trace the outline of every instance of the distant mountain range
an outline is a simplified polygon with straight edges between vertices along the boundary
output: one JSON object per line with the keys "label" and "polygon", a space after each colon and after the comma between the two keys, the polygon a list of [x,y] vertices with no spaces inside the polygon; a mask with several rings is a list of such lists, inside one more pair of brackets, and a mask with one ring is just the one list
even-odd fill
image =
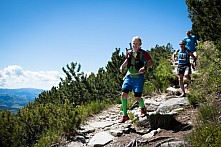
{"label": "distant mountain range", "polygon": [[0,110],[9,110],[15,113],[17,110],[27,105],[28,102],[32,102],[38,97],[40,93],[44,91],[45,90],[39,89],[30,88],[12,89],[1,89],[0,87]]}

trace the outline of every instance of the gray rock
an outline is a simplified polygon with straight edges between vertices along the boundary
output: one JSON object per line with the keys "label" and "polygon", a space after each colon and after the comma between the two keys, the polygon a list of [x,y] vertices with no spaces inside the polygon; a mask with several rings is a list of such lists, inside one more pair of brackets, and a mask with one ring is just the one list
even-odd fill
{"label": "gray rock", "polygon": [[89,125],[95,128],[103,128],[108,127],[114,124],[112,123],[114,122],[92,122],[94,123],[89,123]]}
{"label": "gray rock", "polygon": [[72,142],[68,144],[67,147],[82,147],[83,145],[83,143],[79,142]]}
{"label": "gray rock", "polygon": [[181,106],[190,105],[187,99],[185,98],[172,98],[166,101],[162,104],[160,105],[156,111],[157,113],[164,112],[162,113],[167,113],[173,110],[174,109],[180,108]]}
{"label": "gray rock", "polygon": [[171,87],[170,87],[166,89],[167,92],[173,94],[174,95],[178,95],[180,93],[178,89]]}
{"label": "gray rock", "polygon": [[99,119],[104,120],[106,117],[107,116],[100,116]]}
{"label": "gray rock", "polygon": [[150,105],[150,104],[158,106],[162,103],[160,102],[158,102],[154,100],[150,99],[145,99],[144,101],[145,105]]}
{"label": "gray rock", "polygon": [[140,117],[138,118],[140,126],[144,127],[148,127],[150,123],[149,122],[149,116],[145,116],[147,117]]}
{"label": "gray rock", "polygon": [[77,131],[80,133],[84,133],[82,134],[89,133],[95,132],[95,128],[94,128],[90,126],[85,126],[81,128],[82,129]]}
{"label": "gray rock", "polygon": [[110,130],[110,134],[114,136],[114,137],[118,137],[123,135],[123,131],[121,130]]}
{"label": "gray rock", "polygon": [[80,142],[85,143],[86,142],[86,138],[85,140],[84,136],[78,135],[74,137],[74,140]]}
{"label": "gray rock", "polygon": [[90,146],[103,146],[107,144],[113,140],[114,139],[114,135],[113,137],[110,133],[106,132],[100,132],[96,134],[91,138],[91,139],[88,144]]}
{"label": "gray rock", "polygon": [[160,130],[160,128],[156,130],[153,130],[150,132],[144,135],[142,135],[142,138],[149,139],[147,138],[151,138],[157,134]]}
{"label": "gray rock", "polygon": [[184,141],[169,141],[171,142],[166,142],[160,145],[160,147],[179,147],[184,145]]}

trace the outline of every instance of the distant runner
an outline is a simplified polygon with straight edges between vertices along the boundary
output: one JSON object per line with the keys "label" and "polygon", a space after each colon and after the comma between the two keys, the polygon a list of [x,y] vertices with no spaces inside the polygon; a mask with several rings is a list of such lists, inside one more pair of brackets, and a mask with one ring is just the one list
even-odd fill
{"label": "distant runner", "polygon": [[[197,56],[196,47],[198,45],[197,40],[195,36],[190,33],[192,32],[188,30],[187,32],[186,30],[186,35],[188,36],[183,39],[186,41],[186,47],[193,52],[193,54],[196,58],[197,60]],[[196,65],[196,61],[195,59],[195,63],[191,63],[193,70],[195,70]]]}
{"label": "distant runner", "polygon": [[191,77],[190,76],[191,72],[190,55],[194,60],[194,64],[196,60],[196,58],[193,54],[192,51],[185,47],[186,43],[186,41],[185,40],[181,40],[179,46],[180,44],[180,49],[176,50],[172,56],[172,60],[174,61],[175,59],[175,55],[177,55],[178,61],[178,66],[177,70],[179,82],[180,87],[182,91],[181,97],[185,97],[186,94],[185,93],[184,85],[183,80],[183,76],[184,76],[190,81],[191,81]]}

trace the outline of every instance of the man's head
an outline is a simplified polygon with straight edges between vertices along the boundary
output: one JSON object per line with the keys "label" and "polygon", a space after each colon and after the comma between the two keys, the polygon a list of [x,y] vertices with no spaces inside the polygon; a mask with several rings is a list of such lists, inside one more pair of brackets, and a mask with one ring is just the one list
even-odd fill
{"label": "man's head", "polygon": [[184,49],[186,44],[186,41],[185,40],[181,40],[179,44],[180,46],[180,48]]}
{"label": "man's head", "polygon": [[191,35],[191,31],[189,30],[186,31],[187,36],[190,36]]}
{"label": "man's head", "polygon": [[132,46],[135,52],[139,50],[141,45],[142,45],[142,43],[141,38],[140,38],[137,36],[136,36],[132,38]]}

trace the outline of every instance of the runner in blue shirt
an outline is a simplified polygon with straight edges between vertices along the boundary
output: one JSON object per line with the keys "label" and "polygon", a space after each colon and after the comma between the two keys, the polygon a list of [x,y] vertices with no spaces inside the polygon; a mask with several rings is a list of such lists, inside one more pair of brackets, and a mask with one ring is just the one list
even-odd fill
{"label": "runner in blue shirt", "polygon": [[[198,45],[197,42],[197,40],[195,36],[190,33],[192,32],[188,30],[187,32],[186,30],[186,35],[188,36],[183,39],[186,41],[186,47],[193,52],[193,55],[197,58],[196,46]],[[193,69],[195,70],[196,62],[193,64],[192,62],[191,64]]]}
{"label": "runner in blue shirt", "polygon": [[187,48],[185,47],[186,43],[186,41],[185,40],[181,40],[179,46],[180,44],[180,49],[176,50],[174,54],[173,53],[172,58],[173,62],[176,54],[177,54],[178,62],[178,66],[177,71],[179,83],[180,87],[182,91],[182,94],[179,96],[183,97],[185,96],[185,92],[183,80],[183,76],[184,76],[190,81],[191,81],[191,77],[190,76],[191,72],[190,55],[194,60],[195,63],[196,58],[193,54],[193,52]]}

